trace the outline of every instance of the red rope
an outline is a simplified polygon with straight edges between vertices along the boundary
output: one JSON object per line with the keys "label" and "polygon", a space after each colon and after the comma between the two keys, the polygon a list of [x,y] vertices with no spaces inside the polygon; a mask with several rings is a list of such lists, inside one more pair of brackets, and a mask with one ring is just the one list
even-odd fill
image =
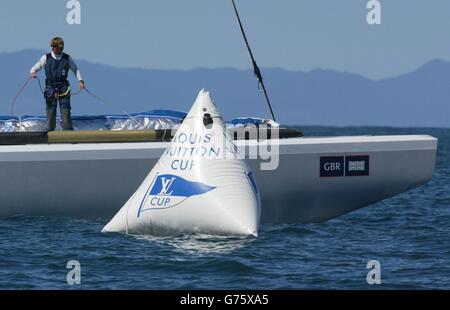
{"label": "red rope", "polygon": [[[18,92],[14,98],[11,104],[11,115],[14,116],[14,108],[16,101],[20,95],[26,87],[31,79],[33,79],[33,77],[29,77],[25,83]],[[67,95],[73,96],[77,95],[83,91],[84,90],[92,97],[108,105],[109,103],[102,98],[94,94],[85,87],[85,88],[73,93]],[[121,111],[128,115],[131,119],[139,125],[141,124],[134,118],[134,117],[124,110]],[[44,94],[44,90],[41,83],[40,78],[36,76],[37,82],[38,80],[40,91],[41,89],[42,94]]]}
{"label": "red rope", "polygon": [[24,90],[28,84],[32,77],[29,77],[22,87],[20,89],[14,98],[11,103],[11,115],[14,116],[14,109],[16,102],[16,101],[21,94]]}
{"label": "red rope", "polygon": [[[17,93],[11,103],[11,116],[15,116],[15,112],[14,110],[16,103],[17,100],[22,93],[25,89],[30,81],[30,80],[34,78],[30,76],[23,85]],[[42,85],[39,77],[36,76],[35,78],[36,78],[39,84],[39,87],[42,93],[44,94],[44,90],[42,89]],[[74,96],[79,94],[84,90],[80,90],[78,91],[70,94],[70,96]]]}

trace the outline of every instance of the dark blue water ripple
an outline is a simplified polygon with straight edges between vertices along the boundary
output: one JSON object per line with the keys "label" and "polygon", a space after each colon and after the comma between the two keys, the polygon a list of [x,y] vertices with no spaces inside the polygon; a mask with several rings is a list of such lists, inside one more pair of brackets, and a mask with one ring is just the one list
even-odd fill
{"label": "dark blue water ripple", "polygon": [[[55,217],[27,217],[21,216],[0,220],[0,289],[115,289],[119,288],[140,289],[295,289],[303,288],[318,289],[450,289],[450,164],[450,130],[442,129],[344,128],[329,128],[309,127],[304,130],[307,135],[401,134],[426,133],[440,138],[436,171],[432,180],[424,186],[325,223],[301,225],[262,225],[258,238],[221,237],[204,235],[187,235],[172,237],[129,236],[99,233],[109,219],[79,219]],[[80,261],[82,270],[82,285],[74,287],[68,286],[66,282],[66,262],[73,259]],[[367,262],[372,259],[380,260],[382,270],[382,285],[375,287],[366,284]]]}

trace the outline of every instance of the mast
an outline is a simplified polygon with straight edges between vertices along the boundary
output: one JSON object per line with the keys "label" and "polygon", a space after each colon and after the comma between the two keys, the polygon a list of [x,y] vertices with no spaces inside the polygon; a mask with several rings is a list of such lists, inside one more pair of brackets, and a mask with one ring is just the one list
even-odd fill
{"label": "mast", "polygon": [[253,66],[253,70],[256,77],[258,81],[259,85],[263,91],[264,96],[267,104],[270,110],[271,115],[273,120],[276,122],[276,121],[272,108],[264,83],[262,75],[260,70],[255,60],[245,33],[240,17],[234,0],[232,0],[232,2],[234,9],[239,25],[242,34],[247,48],[251,58]]}

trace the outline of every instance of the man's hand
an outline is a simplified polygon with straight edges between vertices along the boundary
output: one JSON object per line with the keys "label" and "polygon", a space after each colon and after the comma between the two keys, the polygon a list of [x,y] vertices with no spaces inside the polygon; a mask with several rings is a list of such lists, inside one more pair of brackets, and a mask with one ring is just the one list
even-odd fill
{"label": "man's hand", "polygon": [[31,72],[30,74],[30,78],[34,78],[33,79],[37,77],[36,72]]}
{"label": "man's hand", "polygon": [[79,82],[79,87],[80,91],[84,89],[85,87],[84,81],[82,80],[80,81]]}

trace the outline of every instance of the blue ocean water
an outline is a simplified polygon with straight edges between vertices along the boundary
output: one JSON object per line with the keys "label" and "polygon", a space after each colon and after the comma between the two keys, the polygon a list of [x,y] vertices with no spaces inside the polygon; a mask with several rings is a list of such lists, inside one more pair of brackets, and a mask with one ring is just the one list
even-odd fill
{"label": "blue ocean water", "polygon": [[[55,217],[30,217],[20,216],[0,220],[0,289],[435,289],[450,289],[450,129],[347,128],[305,127],[305,135],[412,134],[429,134],[439,138],[439,144],[436,171],[432,180],[421,187],[332,220],[320,224],[262,225],[257,238],[218,237],[202,235],[189,235],[174,237],[138,237],[99,233],[109,219],[78,219]],[[70,260],[78,260],[81,265],[81,285],[69,286],[66,281],[66,263]],[[381,265],[381,284],[376,286],[367,285],[366,278],[368,270],[366,266],[369,260],[378,260]]]}

